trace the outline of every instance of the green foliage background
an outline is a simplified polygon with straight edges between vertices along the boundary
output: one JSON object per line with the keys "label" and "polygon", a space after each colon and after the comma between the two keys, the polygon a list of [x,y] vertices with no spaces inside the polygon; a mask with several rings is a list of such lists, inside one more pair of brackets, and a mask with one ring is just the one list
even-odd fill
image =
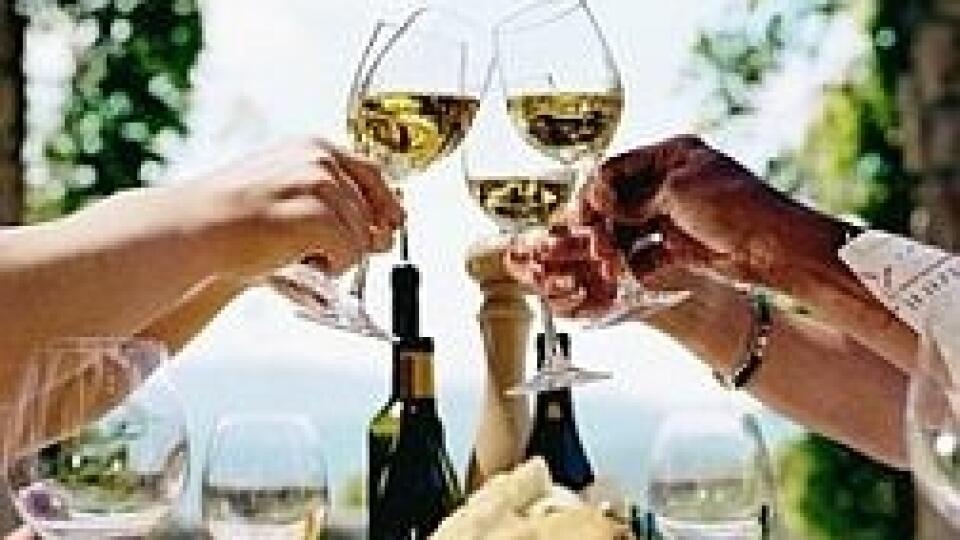
{"label": "green foliage background", "polygon": [[[909,235],[909,218],[915,206],[915,178],[905,169],[899,139],[900,115],[896,105],[896,80],[907,68],[912,35],[905,3],[897,0],[739,0],[747,15],[731,28],[703,31],[695,46],[698,74],[707,80],[710,90],[705,127],[721,129],[755,112],[758,92],[796,54],[817,55],[823,44],[819,41],[834,16],[855,16],[861,21],[871,44],[868,54],[844,82],[826,90],[819,119],[812,126],[802,147],[790,150],[770,162],[766,176],[785,191],[802,190],[813,195],[819,207],[838,214],[857,215],[873,227]],[[781,458],[781,491],[785,521],[795,536],[810,540],[902,540],[914,537],[916,500],[910,475],[884,466],[822,436],[811,434],[787,448]]]}
{"label": "green foliage background", "polygon": [[27,2],[26,12],[47,17],[52,9],[65,13],[80,27],[89,30],[95,37],[93,43],[80,57],[68,100],[61,132],[49,141],[48,154],[53,166],[52,185],[32,193],[27,202],[28,219],[35,221],[75,210],[88,202],[123,189],[140,186],[162,172],[165,150],[188,131],[183,117],[190,103],[191,75],[202,44],[201,20],[196,0],[47,0]]}

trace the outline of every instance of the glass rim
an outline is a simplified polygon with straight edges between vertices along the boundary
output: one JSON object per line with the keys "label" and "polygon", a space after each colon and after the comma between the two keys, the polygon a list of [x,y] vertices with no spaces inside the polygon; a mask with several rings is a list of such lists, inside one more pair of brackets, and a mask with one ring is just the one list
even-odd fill
{"label": "glass rim", "polygon": [[[469,29],[478,37],[483,35],[481,24],[458,10],[447,7],[429,5],[417,8],[401,21],[397,22],[379,19],[363,50],[348,100],[348,106],[355,103],[364,89],[369,87],[379,67],[399,40],[413,27],[428,14],[437,13],[461,29]],[[473,53],[470,44],[476,40],[466,39],[453,32],[429,28],[421,31],[424,35],[443,41],[461,49],[461,93],[482,99],[490,85],[490,81],[494,63],[490,61],[478,71],[481,75],[477,82],[467,74],[473,72],[467,66],[473,64],[483,64],[482,58],[474,61],[469,60]],[[393,28],[393,32],[388,32],[383,43],[377,48],[379,33],[388,28]],[[367,62],[369,55],[375,52],[374,57]]]}
{"label": "glass rim", "polygon": [[301,413],[263,412],[242,412],[240,413],[229,413],[218,415],[212,426],[210,438],[215,439],[219,433],[237,426],[262,424],[285,425],[302,429],[304,433],[313,439],[317,439],[317,432],[316,423],[306,414]]}
{"label": "glass rim", "polygon": [[[517,34],[554,23],[581,9],[585,10],[587,15],[592,21],[596,22],[586,0],[532,0],[520,6],[497,20],[493,27],[495,35],[508,34]],[[552,9],[540,17],[524,22],[524,17],[531,13]]]}

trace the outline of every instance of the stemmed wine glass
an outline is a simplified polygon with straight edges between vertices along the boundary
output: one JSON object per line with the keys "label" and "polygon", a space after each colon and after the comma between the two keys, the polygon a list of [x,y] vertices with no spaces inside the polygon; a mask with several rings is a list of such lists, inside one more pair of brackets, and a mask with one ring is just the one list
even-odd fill
{"label": "stemmed wine glass", "polygon": [[202,472],[202,510],[205,527],[214,540],[251,539],[314,540],[323,532],[327,523],[329,508],[327,478],[318,438],[312,423],[306,417],[298,415],[238,415],[222,418],[215,427]]}
{"label": "stemmed wine glass", "polygon": [[180,398],[161,371],[144,379],[168,357],[162,346],[141,339],[68,339],[46,347],[31,359],[31,372],[21,385],[15,406],[11,409],[5,430],[4,465],[10,495],[23,520],[42,538],[145,538],[170,511],[183,489],[188,460],[188,442],[185,416]]}
{"label": "stemmed wine glass", "polygon": [[[364,50],[348,100],[346,116],[346,126],[356,151],[369,157],[382,166],[386,173],[388,183],[401,197],[407,184],[454,151],[465,137],[472,124],[489,76],[489,46],[475,25],[454,12],[433,7],[416,9],[404,22],[396,26],[386,23],[379,24]],[[369,261],[365,258],[360,264],[348,293],[338,294],[329,311],[311,310],[305,314],[317,322],[347,330],[388,339],[388,333],[374,323],[366,310],[363,298]],[[409,249],[407,231],[400,231],[402,258],[408,259]]]}
{"label": "stemmed wine glass", "polygon": [[[503,238],[545,230],[553,216],[566,207],[575,190],[577,175],[573,169],[559,165],[527,145],[503,143],[517,136],[501,109],[484,106],[479,113],[474,127],[461,155],[462,168],[468,192],[471,198],[497,226]],[[553,362],[539,370],[532,380],[509,391],[513,393],[534,393],[609,378],[610,374],[583,370],[572,366],[569,358],[564,355],[554,355]],[[547,351],[552,351],[556,332],[549,310],[543,307]]]}
{"label": "stemmed wine glass", "polygon": [[[624,106],[624,93],[621,75],[599,23],[585,0],[545,0],[526,5],[499,22],[495,31],[496,53],[507,109],[515,127],[527,143],[564,166],[577,171],[582,182],[594,172],[611,143],[620,121]],[[673,306],[687,298],[688,294],[647,291],[629,276],[619,288],[615,306],[607,316],[592,322],[591,327],[602,328],[620,323],[637,310],[644,312]],[[661,240],[658,234],[641,237],[626,249],[627,255]],[[544,318],[550,318],[544,301]]]}
{"label": "stemmed wine glass", "polygon": [[923,332],[918,368],[912,377],[908,393],[906,416],[906,436],[909,461],[917,484],[932,505],[954,527],[960,530],[960,319],[957,314],[955,301],[943,300],[933,304]]}
{"label": "stemmed wine glass", "polygon": [[762,440],[757,435],[748,418],[732,412],[712,411],[688,411],[669,415],[655,437],[648,488],[648,497],[658,532],[668,539],[709,539],[742,540],[763,538],[767,534],[763,521],[768,517],[772,502],[770,479],[773,475]]}

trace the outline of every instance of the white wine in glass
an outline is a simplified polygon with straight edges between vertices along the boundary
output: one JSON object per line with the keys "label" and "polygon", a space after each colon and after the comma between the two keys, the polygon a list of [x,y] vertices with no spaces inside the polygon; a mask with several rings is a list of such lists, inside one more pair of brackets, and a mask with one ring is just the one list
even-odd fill
{"label": "white wine in glass", "polygon": [[511,118],[526,142],[546,155],[564,164],[572,165],[601,156],[607,150],[619,125],[623,110],[624,100],[622,89],[616,87],[605,91],[541,91],[525,92],[509,96],[507,100],[507,107]]}
{"label": "white wine in glass", "polygon": [[[584,0],[542,0],[524,5],[500,21],[495,28],[496,56],[506,108],[515,130],[531,148],[583,178],[591,174],[610,145],[621,119],[624,106],[624,95],[621,75],[598,21]],[[526,392],[535,392],[607,378],[607,374],[590,372],[573,366],[556,347],[554,319],[545,298],[540,300],[547,349],[552,352],[535,378],[516,390]]]}
{"label": "white wine in glass", "polygon": [[348,123],[357,150],[383,166],[390,182],[399,188],[411,174],[424,173],[432,164],[451,153],[464,139],[479,106],[479,100],[475,97],[464,95],[436,94],[402,91],[391,91],[372,94],[361,98],[354,121]]}
{"label": "white wine in glass", "polygon": [[503,231],[518,231],[533,227],[545,227],[549,225],[551,217],[568,204],[572,196],[576,181],[574,173],[568,170],[559,170],[551,172],[509,175],[467,176],[466,181],[470,196],[498,226]]}

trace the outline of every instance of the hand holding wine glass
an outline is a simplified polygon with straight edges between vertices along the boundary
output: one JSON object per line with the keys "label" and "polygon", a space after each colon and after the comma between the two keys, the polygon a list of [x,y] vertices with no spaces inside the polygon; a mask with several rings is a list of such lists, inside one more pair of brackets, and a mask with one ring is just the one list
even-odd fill
{"label": "hand holding wine glass", "polygon": [[[346,127],[355,150],[380,165],[385,172],[385,179],[394,193],[401,197],[410,180],[421,175],[455,150],[470,129],[488,78],[486,46],[475,25],[450,11],[431,7],[418,9],[399,24],[379,22],[362,53],[349,94],[346,110]],[[319,324],[362,335],[389,339],[389,334],[374,321],[367,311],[364,299],[369,261],[364,256],[347,292],[341,293],[321,277],[301,274],[294,279],[312,288],[334,291],[326,309],[313,309],[305,314]],[[409,258],[407,229],[400,228],[400,241],[403,259]]]}
{"label": "hand holding wine glass", "polygon": [[405,220],[402,208],[387,187],[378,168],[366,159],[318,138],[290,142],[263,152],[259,157],[238,161],[216,171],[201,182],[190,186],[190,193],[186,198],[174,187],[168,202],[178,207],[186,226],[194,226],[190,218],[201,217],[199,226],[202,245],[197,250],[217,275],[228,278],[246,280],[255,279],[277,267],[307,257],[319,262],[327,272],[339,273],[354,265],[364,252],[389,249],[392,231]]}
{"label": "hand holding wine glass", "polygon": [[[753,281],[776,253],[768,235],[784,226],[776,220],[785,203],[748,170],[695,137],[681,136],[648,147],[641,147],[606,161],[583,189],[570,210],[560,220],[563,226],[552,228],[552,237],[532,237],[514,245],[507,255],[508,266],[519,280],[538,290],[547,291],[557,312],[567,316],[594,318],[614,309],[615,298],[611,296],[609,272],[598,272],[599,268],[628,272],[647,285],[657,287],[661,277],[678,268],[706,269],[736,280]],[[656,310],[639,308],[628,314],[628,318],[643,319]],[[558,290],[557,283],[568,285]]]}

